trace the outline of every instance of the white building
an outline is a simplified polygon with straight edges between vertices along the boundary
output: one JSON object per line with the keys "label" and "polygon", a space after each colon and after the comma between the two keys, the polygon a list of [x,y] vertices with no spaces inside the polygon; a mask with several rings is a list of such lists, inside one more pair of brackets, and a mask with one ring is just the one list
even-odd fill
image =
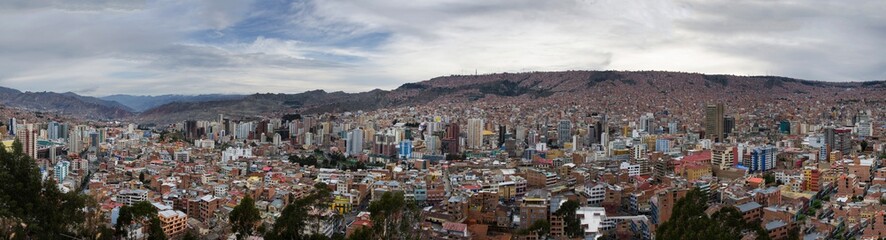
{"label": "white building", "polygon": [[358,155],[363,152],[363,147],[364,133],[362,129],[358,128],[347,133],[346,146],[346,155],[351,156]]}
{"label": "white building", "polygon": [[582,190],[587,196],[587,203],[590,205],[599,205],[604,201],[606,192],[606,185],[601,183],[596,184],[592,183],[584,186]]}
{"label": "white building", "polygon": [[576,210],[576,215],[579,219],[584,230],[585,239],[597,239],[602,236],[601,229],[604,229],[608,223],[606,221],[606,213],[604,208],[600,207],[582,207]]}
{"label": "white building", "polygon": [[482,148],[484,123],[483,119],[471,118],[473,119],[468,119],[467,128],[467,147],[471,149],[479,149],[481,146]]}
{"label": "white building", "polygon": [[119,192],[115,197],[116,202],[130,206],[134,204],[142,201],[146,201],[148,193],[146,190],[138,189],[132,190],[128,189],[124,189]]}
{"label": "white building", "polygon": [[215,145],[215,142],[211,140],[207,140],[199,139],[194,141],[194,146],[198,148],[213,149],[214,149]]}
{"label": "white building", "polygon": [[251,148],[244,148],[236,147],[238,148],[228,147],[222,154],[222,161],[227,161],[236,160],[240,158],[248,158],[253,157]]}
{"label": "white building", "polygon": [[69,174],[70,162],[65,160],[62,160],[57,163],[54,167],[55,176],[56,180],[59,183],[63,182]]}
{"label": "white building", "polygon": [[629,176],[632,177],[639,176],[641,167],[639,164],[631,164],[627,162],[622,162],[620,166],[620,170],[621,169],[627,170]]}

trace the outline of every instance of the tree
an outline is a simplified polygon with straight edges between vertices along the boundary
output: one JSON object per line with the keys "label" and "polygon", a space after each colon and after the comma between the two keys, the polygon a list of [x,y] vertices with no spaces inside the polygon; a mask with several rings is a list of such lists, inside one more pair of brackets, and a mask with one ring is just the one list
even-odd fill
{"label": "tree", "polygon": [[141,224],[150,223],[155,218],[157,218],[157,209],[150,203],[146,201],[142,201],[136,203],[131,206],[125,206],[121,207],[117,219],[117,224],[115,227],[118,236],[126,235],[131,229],[128,228],[134,223],[143,223]]}
{"label": "tree", "polygon": [[789,228],[788,236],[787,239],[792,240],[797,240],[801,239],[800,231],[800,227],[796,226]]}
{"label": "tree", "polygon": [[306,157],[301,157],[297,155],[290,155],[289,160],[293,163],[297,163],[302,166],[317,166],[318,162],[315,156],[314,155],[310,155]]}
{"label": "tree", "polygon": [[122,206],[119,210],[117,221],[115,228],[118,236],[125,236],[129,232],[128,228],[131,224],[136,222],[144,224],[145,223],[150,223],[157,218],[157,209],[150,203],[146,201],[142,201],[136,203],[131,206]]}
{"label": "tree", "polygon": [[265,234],[265,239],[302,239],[304,229],[306,225],[306,218],[308,213],[307,202],[306,204],[307,197],[305,198],[297,199],[285,207],[281,213],[280,217],[277,218],[271,230]]}
{"label": "tree", "polygon": [[403,192],[385,192],[378,200],[371,202],[368,209],[373,223],[373,233],[374,239],[415,239],[420,238],[421,231],[417,231],[419,228],[418,224],[420,221],[420,211],[414,201],[406,201]]}
{"label": "tree", "polygon": [[366,227],[359,227],[353,232],[351,234],[347,239],[350,240],[357,240],[372,239],[372,231],[370,228]]}
{"label": "tree", "polygon": [[80,236],[81,233],[97,231],[97,226],[84,224],[86,220],[86,214],[96,208],[86,208],[88,197],[74,191],[63,193],[59,190],[57,183],[52,180],[43,181],[34,160],[24,153],[21,142],[14,140],[11,153],[7,148],[0,143],[0,183],[0,213],[0,236],[15,239],[55,239],[62,238],[62,235],[73,236]]}
{"label": "tree", "polygon": [[661,224],[656,232],[656,238],[661,239],[739,239],[746,232],[756,232],[759,239],[769,239],[768,235],[758,222],[753,222],[749,223],[744,221],[742,213],[734,207],[724,207],[719,210],[709,217],[705,212],[707,208],[707,196],[696,187],[686,194],[684,198],[678,200],[673,210],[673,214],[669,220]]}
{"label": "tree", "polygon": [[192,231],[187,231],[183,237],[182,236],[182,240],[197,240],[200,238]]}
{"label": "tree", "polygon": [[563,218],[565,223],[565,231],[568,236],[573,238],[584,237],[584,231],[581,225],[580,219],[576,215],[576,211],[580,206],[578,202],[569,200],[562,204],[555,214]]}
{"label": "tree", "polygon": [[149,230],[149,235],[148,240],[166,240],[167,238],[162,228],[161,222],[160,222],[159,218],[155,217],[154,217],[150,219]]}
{"label": "tree", "polygon": [[550,231],[551,224],[546,220],[542,219],[541,220],[537,220],[534,222],[528,227],[524,229],[519,230],[517,233],[521,235],[527,235],[533,233],[544,238],[542,237],[546,236]]}
{"label": "tree", "polygon": [[[313,201],[310,206],[314,209],[323,210],[329,209],[332,198],[332,194],[329,188],[326,183],[319,182],[314,185]],[[320,214],[312,216],[314,228],[315,229],[314,233],[319,233],[322,223],[322,221],[326,220],[324,215]]]}
{"label": "tree", "polygon": [[248,195],[242,199],[238,205],[231,211],[229,218],[232,227],[232,231],[236,233],[237,239],[242,239],[253,234],[256,227],[256,223],[261,220],[261,215],[259,211],[255,206],[255,201]]}
{"label": "tree", "polygon": [[81,236],[95,236],[95,238],[93,239],[100,240],[113,240],[114,238],[114,230],[103,225],[99,225],[98,229],[95,229],[95,234],[81,234]]}
{"label": "tree", "polygon": [[331,167],[335,167],[337,168],[339,163],[345,162],[347,159],[347,157],[343,155],[344,154],[338,152],[334,152],[334,153],[329,154],[328,163],[324,166]]}
{"label": "tree", "polygon": [[269,240],[280,239],[325,239],[327,236],[319,235],[313,235],[307,234],[306,229],[314,228],[314,232],[318,232],[319,225],[322,220],[320,216],[309,216],[310,209],[328,209],[328,205],[331,198],[331,193],[327,185],[323,183],[314,184],[314,190],[306,196],[296,200],[285,207],[281,213],[280,217],[277,218],[271,230],[266,233],[264,237]]}
{"label": "tree", "polygon": [[763,177],[765,181],[766,185],[771,185],[775,183],[776,183],[776,181],[775,176],[771,173],[765,173],[763,176]]}

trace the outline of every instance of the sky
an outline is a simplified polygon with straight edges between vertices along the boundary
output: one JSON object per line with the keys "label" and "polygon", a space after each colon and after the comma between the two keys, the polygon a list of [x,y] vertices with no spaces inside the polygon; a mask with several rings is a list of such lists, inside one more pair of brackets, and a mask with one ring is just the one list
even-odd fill
{"label": "sky", "polygon": [[886,1],[790,1],[664,0],[660,1],[606,0],[545,1],[531,0],[443,0],[439,1],[345,0],[76,0],[0,0],[0,85],[27,91],[73,92],[84,95],[134,94],[139,95],[230,93],[294,93],[317,89],[352,92],[395,88],[402,84],[455,74],[579,70],[657,70],[748,75],[774,75],[821,81],[886,80]]}

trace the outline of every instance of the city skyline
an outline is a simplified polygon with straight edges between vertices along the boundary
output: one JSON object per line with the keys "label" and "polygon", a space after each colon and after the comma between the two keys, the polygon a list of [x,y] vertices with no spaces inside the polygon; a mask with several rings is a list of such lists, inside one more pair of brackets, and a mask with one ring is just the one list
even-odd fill
{"label": "city skyline", "polygon": [[483,0],[403,1],[389,0],[3,0],[0,9],[0,237],[14,239],[176,240],[263,239],[365,240],[369,239],[476,240],[745,239],[777,240],[882,239],[886,234],[886,52],[881,46],[886,36],[886,1],[845,4],[825,1],[629,0]]}
{"label": "city skyline", "polygon": [[258,92],[294,93],[317,89],[331,91],[362,92],[377,88],[392,89],[400,85],[453,74],[581,70],[654,70],[746,75],[773,75],[820,81],[863,81],[884,79],[884,51],[877,44],[886,34],[880,13],[886,6],[882,3],[851,4],[802,4],[791,2],[748,2],[742,3],[687,1],[638,2],[580,1],[545,3],[531,1],[481,2],[460,1],[404,4],[393,1],[354,2],[338,1],[224,1],[190,2],[158,1],[80,1],[73,3],[54,1],[15,1],[0,3],[0,60],[0,86],[27,91],[73,92],[88,96],[234,93],[247,94]]}

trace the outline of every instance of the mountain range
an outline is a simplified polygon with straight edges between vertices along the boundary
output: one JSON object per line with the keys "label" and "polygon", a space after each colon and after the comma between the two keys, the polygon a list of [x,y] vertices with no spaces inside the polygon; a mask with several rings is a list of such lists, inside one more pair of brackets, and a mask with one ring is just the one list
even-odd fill
{"label": "mountain range", "polygon": [[156,96],[134,95],[129,95],[118,94],[102,97],[99,99],[110,101],[114,101],[124,105],[132,109],[137,112],[141,112],[162,105],[174,102],[202,102],[226,100],[234,100],[243,98],[246,95],[220,94],[192,95],[160,95]]}
{"label": "mountain range", "polygon": [[114,101],[108,101],[93,97],[83,96],[70,92],[63,93],[45,92],[24,92],[14,89],[0,87],[0,104],[35,112],[49,112],[81,118],[96,119],[100,120],[109,119],[121,119],[135,116],[133,109]]}
{"label": "mountain range", "polygon": [[377,109],[381,108],[462,102],[485,102],[511,99],[530,100],[553,100],[581,98],[588,101],[597,101],[604,98],[644,99],[650,97],[673,98],[680,96],[696,101],[717,100],[723,98],[751,97],[766,100],[792,95],[802,95],[813,98],[822,94],[837,94],[848,88],[860,89],[882,99],[886,88],[886,81],[848,82],[823,82],[771,76],[742,76],[654,71],[565,71],[553,72],[504,73],[480,75],[456,75],[433,78],[425,81],[404,84],[393,90],[375,90],[357,93],[333,92],[317,90],[294,94],[273,94],[227,95],[219,94],[188,96],[184,95],[143,96],[115,95],[99,98],[80,96],[74,93],[24,92],[7,88],[0,88],[0,104],[38,111],[54,112],[92,119],[125,119],[148,123],[170,123],[191,119],[215,119],[220,114],[236,118],[246,118],[297,113],[339,112]]}

